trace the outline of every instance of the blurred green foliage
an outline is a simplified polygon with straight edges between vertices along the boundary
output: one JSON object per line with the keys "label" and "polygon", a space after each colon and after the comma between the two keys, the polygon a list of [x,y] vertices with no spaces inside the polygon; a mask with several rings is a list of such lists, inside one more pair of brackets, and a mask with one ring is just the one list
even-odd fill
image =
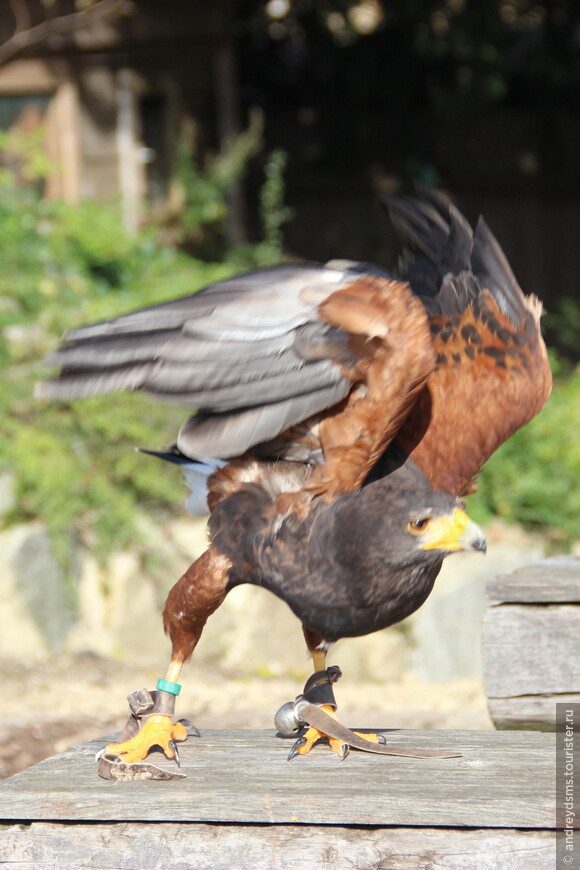
{"label": "blurred green foliage", "polygon": [[280,262],[284,259],[282,226],[294,217],[294,211],[285,205],[285,186],[284,173],[287,162],[287,154],[281,149],[275,149],[267,155],[264,165],[264,182],[260,190],[259,201],[259,209],[262,228],[262,241],[253,244],[239,245],[229,253],[229,258],[240,270],[260,266],[264,266]]}
{"label": "blurred green foliage", "polygon": [[42,184],[49,170],[49,161],[44,144],[45,133],[42,127],[26,131],[16,127],[6,130],[0,129],[0,152],[2,159],[0,166],[0,186],[11,188],[15,180],[28,185]]}
{"label": "blurred green foliage", "polygon": [[287,155],[282,149],[276,149],[269,154],[265,167],[266,180],[261,189],[260,204],[260,212],[262,220],[264,238],[263,245],[266,251],[266,259],[278,259],[282,257],[283,251],[283,237],[282,228],[285,223],[292,219],[294,211],[284,205],[284,196],[285,192],[284,173],[287,162]]}
{"label": "blurred green foliage", "polygon": [[193,134],[184,133],[179,141],[177,151],[177,169],[174,183],[180,203],[175,241],[183,246],[206,253],[223,253],[231,192],[244,176],[250,159],[260,148],[263,130],[263,118],[261,112],[250,113],[248,128],[230,142],[221,152],[207,157],[203,163],[199,158]]}
{"label": "blurred green foliage", "polygon": [[580,303],[575,298],[563,297],[555,302],[555,311],[548,313],[545,318],[546,331],[548,338],[564,355],[568,359],[578,362],[580,358]]}
{"label": "blurred green foliage", "polygon": [[287,162],[287,153],[281,149],[276,149],[265,155],[262,162],[263,181],[259,190],[259,214],[261,226],[261,241],[239,244],[228,248],[227,234],[227,221],[232,191],[245,175],[250,159],[258,152],[263,132],[263,115],[259,112],[251,112],[248,127],[220,153],[208,158],[202,166],[191,137],[183,136],[178,147],[178,164],[173,186],[179,203],[177,222],[170,233],[171,240],[183,249],[207,259],[221,259],[225,256],[231,264],[241,270],[278,263],[284,256],[282,227],[293,218],[293,211],[285,205],[285,187],[284,174]]}

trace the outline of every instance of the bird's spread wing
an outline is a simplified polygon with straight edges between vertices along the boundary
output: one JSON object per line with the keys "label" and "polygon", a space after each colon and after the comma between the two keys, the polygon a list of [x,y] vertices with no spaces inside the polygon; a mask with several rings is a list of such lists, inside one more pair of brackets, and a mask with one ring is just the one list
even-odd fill
{"label": "bird's spread wing", "polygon": [[[198,293],[105,322],[69,332],[61,349],[50,360],[62,369],[57,378],[42,385],[41,396],[67,399],[122,390],[142,390],[157,398],[196,407],[200,412],[186,422],[178,438],[179,447],[187,456],[228,458],[242,454],[250,447],[344,398],[351,386],[341,371],[340,362],[346,352],[343,337],[316,318],[317,303],[349,279],[346,271],[304,266],[288,266],[261,270],[213,284]],[[324,343],[326,355],[319,350]]]}
{"label": "bird's spread wing", "polygon": [[[375,465],[380,472],[382,454],[393,440],[409,454],[435,488],[462,495],[492,451],[544,406],[552,382],[539,324],[541,306],[536,298],[523,294],[498,243],[481,219],[474,232],[459,211],[438,194],[430,193],[422,200],[399,198],[387,202],[394,223],[405,245],[404,257],[398,280],[376,267],[339,260],[323,266],[285,266],[263,269],[214,284],[195,294],[69,333],[51,361],[62,368],[57,377],[41,386],[41,396],[66,399],[120,390],[143,390],[156,397],[193,406],[198,410],[180,429],[176,445],[186,457],[226,459],[254,456],[270,459],[293,459],[313,466],[307,485],[309,493],[332,496],[359,488]],[[245,478],[231,467],[217,474],[230,481],[220,498]],[[299,474],[297,488],[304,488],[304,474]]]}
{"label": "bird's spread wing", "polygon": [[523,294],[495,237],[480,217],[474,232],[459,211],[439,195],[431,194],[429,203],[400,199],[388,202],[391,215],[405,246],[401,274],[421,297],[429,314],[436,358],[436,367],[396,439],[435,487],[459,496],[469,491],[474,477],[495,449],[541,410],[549,395],[552,382],[546,350],[539,327],[542,305],[536,297]]}
{"label": "bird's spread wing", "polygon": [[425,309],[406,285],[393,280],[380,270],[349,264],[334,266],[286,266],[264,269],[215,284],[191,296],[132,313],[117,319],[71,331],[51,361],[62,368],[58,377],[41,385],[41,396],[66,399],[124,390],[143,390],[158,398],[194,405],[199,411],[182,426],[176,444],[189,457],[233,458],[253,449],[274,459],[282,443],[281,456],[302,450],[308,462],[324,455],[329,472],[316,478],[317,491],[346,491],[361,484],[369,469],[395,434],[417,391],[433,369],[434,358]]}

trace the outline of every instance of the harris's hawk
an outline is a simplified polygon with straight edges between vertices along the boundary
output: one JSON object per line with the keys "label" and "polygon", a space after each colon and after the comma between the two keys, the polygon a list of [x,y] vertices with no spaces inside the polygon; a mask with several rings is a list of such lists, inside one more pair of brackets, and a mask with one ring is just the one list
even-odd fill
{"label": "harris's hawk", "polygon": [[[469,492],[482,465],[503,441],[541,410],[551,390],[551,375],[539,326],[541,303],[522,292],[499,245],[482,218],[474,231],[456,208],[433,191],[420,200],[401,197],[387,202],[391,217],[403,243],[403,259],[396,272],[349,261],[265,268],[211,285],[193,295],[69,332],[52,361],[61,368],[57,377],[41,385],[42,397],[68,399],[116,391],[142,390],[155,397],[195,407],[166,457],[182,464],[193,491],[187,506],[195,513],[209,513],[210,546],[173,587],[164,608],[164,625],[173,645],[168,674],[149,699],[148,716],[135,737],[107,749],[125,762],[141,761],[152,746],[160,746],[170,758],[186,732],[172,717],[180,670],[196,646],[205,623],[233,587],[246,582],[265,587],[285,601],[301,621],[315,670],[302,698],[332,714],[335,707],[331,686],[338,670],[325,667],[327,648],[340,637],[365,635],[402,620],[426,601],[446,555],[463,549],[485,550],[483,534],[464,512],[459,498]],[[305,754],[325,730],[312,724],[290,754]],[[290,730],[304,720],[297,707],[278,718]],[[344,756],[347,741],[329,730],[331,747]]]}

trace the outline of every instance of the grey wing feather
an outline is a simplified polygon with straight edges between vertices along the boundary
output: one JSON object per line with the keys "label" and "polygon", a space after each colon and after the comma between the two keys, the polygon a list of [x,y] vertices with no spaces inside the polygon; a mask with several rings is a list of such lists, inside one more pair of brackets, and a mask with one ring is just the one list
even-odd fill
{"label": "grey wing feather", "polygon": [[142,333],[125,338],[120,335],[69,345],[48,355],[47,362],[51,365],[73,368],[116,366],[162,358],[167,361],[194,363],[226,361],[230,364],[247,360],[255,360],[268,357],[284,351],[293,345],[295,338],[292,332],[268,339],[249,341],[233,341],[203,340],[172,330],[163,330],[158,333]]}
{"label": "grey wing feather", "polygon": [[[279,401],[281,397],[291,398],[300,396],[311,391],[334,385],[345,380],[335,365],[327,361],[323,361],[273,375],[265,371],[263,377],[248,381],[239,381],[230,385],[195,391],[179,391],[167,392],[162,381],[158,384],[151,378],[143,389],[158,400],[165,400],[189,405],[219,413],[259,403],[269,403]],[[170,385],[173,389],[176,385],[171,375]],[[353,385],[346,380],[349,388]]]}
{"label": "grey wing feather", "polygon": [[252,447],[273,439],[286,429],[340,402],[349,392],[351,384],[344,380],[334,386],[283,401],[247,408],[228,414],[196,414],[183,425],[178,435],[177,446],[186,456],[217,456],[221,458],[231,458],[242,454]]}
{"label": "grey wing feather", "polygon": [[55,398],[62,386],[62,397],[84,397],[124,390],[129,391],[142,390],[162,399],[215,410],[223,410],[264,401],[275,401],[282,396],[289,396],[304,390],[317,389],[335,382],[341,376],[336,366],[327,360],[310,362],[290,350],[265,359],[241,360],[235,366],[227,359],[204,363],[202,373],[196,373],[190,362],[174,362],[163,359],[137,364],[108,368],[95,378],[89,369],[68,370],[65,381],[56,380],[47,384],[50,397]]}
{"label": "grey wing feather", "polygon": [[61,368],[58,376],[39,387],[41,397],[68,399],[125,390],[142,390],[157,398],[195,406],[200,412],[188,421],[180,434],[180,447],[187,456],[232,457],[261,442],[275,438],[283,430],[335,404],[347,395],[352,383],[343,375],[340,363],[352,360],[346,333],[321,321],[316,313],[319,303],[353,278],[353,269],[311,266],[284,266],[261,270],[211,285],[191,296],[69,332],[62,347],[50,359]]}
{"label": "grey wing feather", "polygon": [[205,318],[213,318],[213,326],[233,324],[237,326],[283,326],[300,311],[305,316],[316,300],[320,302],[346,279],[351,277],[346,270],[325,269],[319,266],[297,266],[289,265],[261,269],[212,284],[189,296],[162,303],[107,321],[71,330],[65,336],[65,341],[78,342],[120,334],[145,333],[167,329],[181,330],[189,323],[193,324]]}

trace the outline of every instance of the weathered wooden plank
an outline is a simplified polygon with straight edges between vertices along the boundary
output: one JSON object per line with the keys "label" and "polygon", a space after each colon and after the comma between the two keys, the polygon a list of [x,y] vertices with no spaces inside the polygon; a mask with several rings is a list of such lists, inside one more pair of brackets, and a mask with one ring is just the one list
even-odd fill
{"label": "weathered wooden plank", "polygon": [[399,870],[417,870],[435,866],[439,870],[544,870],[554,862],[554,832],[497,830],[390,829],[289,826],[220,826],[201,824],[159,824],[127,823],[82,825],[36,823],[30,826],[10,826],[0,830],[0,864],[8,870],[69,870],[80,867],[90,870],[110,867],[113,856],[115,870],[166,870],[178,867],[182,870],[222,870],[227,866],[241,870],[301,870],[319,867],[334,870],[346,867],[395,867]]}
{"label": "weathered wooden plank", "polygon": [[555,556],[515,571],[511,574],[496,577],[488,581],[486,588],[487,598],[494,604],[506,602],[532,604],[580,603],[580,558],[573,556]]}
{"label": "weathered wooden plank", "polygon": [[549,695],[531,695],[503,698],[488,698],[488,706],[491,718],[497,729],[527,729],[545,731],[556,731],[556,703],[580,704],[580,693],[575,694]]}
{"label": "weathered wooden plank", "polygon": [[290,742],[275,737],[273,732],[209,731],[182,746],[182,765],[188,779],[178,781],[114,783],[98,779],[92,756],[104,741],[89,743],[47,760],[0,783],[0,819],[39,820],[184,821],[235,823],[440,826],[547,828],[555,826],[554,791],[554,735],[525,732],[387,732],[387,738],[395,744],[461,750],[463,757],[442,760],[384,757],[352,752],[344,763],[322,745],[308,757],[285,761]]}
{"label": "weathered wooden plank", "polygon": [[580,692],[580,607],[573,605],[527,605],[505,604],[499,607],[489,608],[485,615],[482,635],[484,682],[486,693],[491,698],[525,695]]}
{"label": "weathered wooden plank", "polygon": [[554,731],[557,701],[577,702],[580,698],[580,557],[556,556],[518,570],[509,575],[488,581],[487,595],[491,605],[485,615],[482,636],[484,682],[491,717],[497,728],[530,728]]}

